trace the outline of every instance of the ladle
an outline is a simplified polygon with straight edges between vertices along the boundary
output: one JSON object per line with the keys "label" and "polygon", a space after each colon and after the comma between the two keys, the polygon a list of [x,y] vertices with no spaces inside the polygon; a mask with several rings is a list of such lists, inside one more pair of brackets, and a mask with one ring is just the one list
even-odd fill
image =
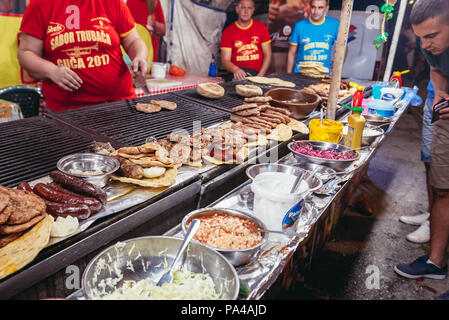
{"label": "ladle", "polygon": [[200,220],[196,219],[194,219],[190,225],[183,242],[173,262],[169,268],[169,269],[160,279],[157,284],[157,286],[161,286],[165,283],[169,283],[171,282],[173,278],[172,273],[174,267],[181,256],[196,233],[200,225]]}

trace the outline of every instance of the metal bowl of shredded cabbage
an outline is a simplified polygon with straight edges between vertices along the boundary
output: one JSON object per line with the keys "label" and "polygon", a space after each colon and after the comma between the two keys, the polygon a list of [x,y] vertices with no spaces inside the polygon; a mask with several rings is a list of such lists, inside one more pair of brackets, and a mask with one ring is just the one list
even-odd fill
{"label": "metal bowl of shredded cabbage", "polygon": [[175,257],[182,242],[180,238],[161,236],[147,236],[119,242],[103,251],[90,261],[83,274],[82,283],[84,294],[87,299],[102,300],[236,300],[239,293],[239,278],[233,266],[219,253],[198,243],[190,243],[173,274],[173,281],[159,287],[155,285],[160,278],[168,269]]}

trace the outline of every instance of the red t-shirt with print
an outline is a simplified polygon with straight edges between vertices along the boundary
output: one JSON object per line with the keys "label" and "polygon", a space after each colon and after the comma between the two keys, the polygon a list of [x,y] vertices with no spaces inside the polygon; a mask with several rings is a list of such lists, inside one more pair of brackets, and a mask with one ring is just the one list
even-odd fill
{"label": "red t-shirt with print", "polygon": [[254,69],[258,71],[260,70],[263,62],[262,44],[271,43],[268,29],[264,23],[256,20],[252,20],[249,26],[245,28],[242,27],[236,22],[227,27],[223,32],[220,45],[221,49],[232,50],[231,58],[231,62],[239,67],[242,67]]}
{"label": "red t-shirt with print", "polygon": [[84,81],[79,90],[71,92],[64,90],[48,79],[42,81],[42,90],[46,100],[46,106],[52,111],[58,111],[111,101],[134,98],[135,94],[132,77],[123,59],[120,46],[121,38],[129,34],[135,27],[135,22],[128,8],[122,0],[31,0],[24,14],[20,31],[43,40],[43,58],[50,61],[59,66],[65,66],[71,69]]}
{"label": "red t-shirt with print", "polygon": [[[149,14],[148,11],[147,0],[127,0],[126,3],[130,10],[136,22],[137,23],[143,25],[145,28],[147,24],[147,18]],[[153,49],[153,61],[158,61],[159,53],[159,49],[160,37],[155,34],[155,32],[151,32],[151,36]],[[165,20],[163,10],[159,0],[157,1],[155,8],[154,17],[157,22],[165,24]]]}

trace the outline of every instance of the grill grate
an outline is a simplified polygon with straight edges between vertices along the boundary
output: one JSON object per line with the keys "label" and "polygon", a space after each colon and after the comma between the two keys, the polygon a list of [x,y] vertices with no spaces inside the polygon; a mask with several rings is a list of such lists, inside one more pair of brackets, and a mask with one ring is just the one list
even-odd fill
{"label": "grill grate", "polygon": [[[158,139],[164,138],[175,130],[181,129],[190,133],[198,126],[206,127],[229,119],[230,114],[219,110],[215,110],[206,105],[197,103],[171,93],[167,93],[159,95],[154,95],[111,103],[59,112],[50,114],[49,116],[82,129],[85,128],[99,133],[124,145],[134,145],[144,143],[147,137],[154,137]],[[140,112],[135,109],[136,102],[147,102],[158,99],[176,102],[178,106],[176,110],[171,111],[165,110],[156,113],[148,114]]]}
{"label": "grill grate", "polygon": [[90,143],[95,139],[94,137],[65,128],[55,121],[42,117],[33,117],[0,124],[1,139],[0,152],[0,184],[9,187],[13,187],[23,181],[31,181],[46,175],[51,171],[56,169],[56,163],[62,157],[69,154],[85,151]]}

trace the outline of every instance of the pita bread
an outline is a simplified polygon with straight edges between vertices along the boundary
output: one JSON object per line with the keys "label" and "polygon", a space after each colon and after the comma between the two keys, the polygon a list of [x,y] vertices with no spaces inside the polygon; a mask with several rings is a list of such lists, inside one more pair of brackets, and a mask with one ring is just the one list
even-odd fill
{"label": "pita bread", "polygon": [[248,85],[240,84],[235,86],[236,92],[239,95],[245,97],[263,96],[263,91],[260,87],[253,85]]}
{"label": "pita bread", "polygon": [[246,143],[245,146],[246,147],[250,148],[251,147],[264,146],[268,144],[268,140],[266,136],[264,135],[257,135],[257,140]]}
{"label": "pita bread", "polygon": [[0,279],[1,279],[21,269],[33,260],[43,248],[47,245],[50,238],[51,227],[53,223],[54,219],[51,215],[45,215],[47,216],[32,228],[17,239],[0,248]]}
{"label": "pita bread", "polygon": [[281,79],[277,78],[271,78],[265,77],[253,76],[251,77],[246,77],[246,79],[252,82],[261,84],[277,86],[288,87],[295,87],[297,86],[293,82],[285,81]]}
{"label": "pita bread", "polygon": [[177,172],[177,167],[167,169],[162,176],[155,178],[147,179],[149,178],[139,179],[135,179],[117,176],[115,175],[111,175],[111,179],[114,180],[126,183],[130,183],[144,187],[159,188],[164,187],[168,187],[174,184],[176,180]]}
{"label": "pita bread", "polygon": [[175,164],[171,163],[172,164],[166,164],[156,159],[158,158],[155,157],[142,157],[138,159],[131,159],[129,160],[138,165],[139,165],[144,168],[153,167],[158,167],[173,168]]}
{"label": "pita bread", "polygon": [[211,82],[206,82],[208,83],[204,83],[198,84],[197,89],[197,93],[204,97],[209,98],[216,99],[220,98],[224,96],[225,90],[223,87],[218,84]]}
{"label": "pita bread", "polygon": [[272,130],[270,134],[266,138],[270,140],[283,141],[287,141],[291,139],[293,135],[293,131],[292,128],[287,125],[283,124],[279,124],[276,128]]}
{"label": "pita bread", "polygon": [[290,122],[287,125],[294,131],[299,132],[303,134],[309,134],[309,128],[302,122],[291,118]]}

